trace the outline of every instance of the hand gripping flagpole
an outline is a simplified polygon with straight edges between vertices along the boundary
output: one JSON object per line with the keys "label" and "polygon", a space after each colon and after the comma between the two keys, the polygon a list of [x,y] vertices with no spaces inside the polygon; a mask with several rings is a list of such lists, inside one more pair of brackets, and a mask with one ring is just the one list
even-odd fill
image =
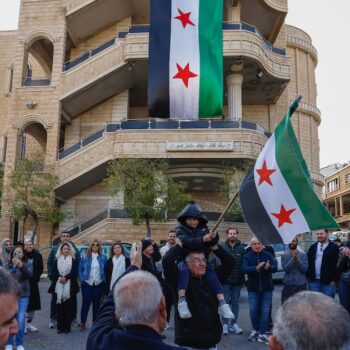
{"label": "hand gripping flagpole", "polygon": [[215,231],[218,227],[226,213],[227,213],[229,209],[237,198],[239,194],[239,190],[237,190],[233,197],[231,199],[222,213],[214,226],[211,230],[211,231],[215,232]]}

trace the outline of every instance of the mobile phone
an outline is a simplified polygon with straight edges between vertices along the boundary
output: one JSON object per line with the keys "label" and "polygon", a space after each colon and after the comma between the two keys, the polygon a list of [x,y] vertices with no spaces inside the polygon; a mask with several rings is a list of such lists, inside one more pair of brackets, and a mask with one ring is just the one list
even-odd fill
{"label": "mobile phone", "polygon": [[17,251],[15,253],[14,251],[14,256],[16,259],[20,259],[21,257],[21,253]]}

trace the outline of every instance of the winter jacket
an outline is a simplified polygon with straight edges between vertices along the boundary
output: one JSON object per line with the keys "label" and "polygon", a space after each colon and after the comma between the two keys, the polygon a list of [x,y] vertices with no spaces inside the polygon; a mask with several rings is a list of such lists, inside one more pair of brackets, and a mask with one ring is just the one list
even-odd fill
{"label": "winter jacket", "polygon": [[[73,259],[72,267],[70,273],[63,277],[66,277],[66,279],[70,279],[71,283],[70,288],[70,294],[71,296],[78,293],[79,291],[79,287],[77,279],[77,272],[76,274],[77,268],[77,260]],[[57,259],[56,259],[53,266],[52,275],[52,281],[50,286],[48,290],[48,292],[52,294],[55,293],[55,289],[58,278],[62,277],[59,273],[57,265]]]}
{"label": "winter jacket", "polygon": [[[177,237],[181,240],[183,245],[183,248],[186,252],[200,250],[205,251],[206,256],[210,253],[210,249],[207,247],[213,246],[217,244],[219,240],[219,235],[217,235],[215,239],[210,242],[203,243],[203,236],[210,232],[207,226],[208,221],[197,204],[191,201],[182,211],[177,219],[176,232]],[[186,218],[193,217],[199,219],[199,224],[195,229],[191,228],[186,225]]]}
{"label": "winter jacket", "polygon": [[[110,257],[107,261],[104,268],[105,273],[106,283],[105,290],[106,294],[108,294],[110,290],[110,285],[112,277],[113,271],[113,262],[112,258],[114,257]],[[130,265],[130,260],[129,258],[125,258],[125,268],[127,269]]]}
{"label": "winter jacket", "polygon": [[[329,243],[323,252],[323,256],[321,265],[320,282],[324,284],[329,284],[337,280],[337,267],[339,255],[339,247],[333,242],[329,241]],[[309,249],[307,254],[309,267],[308,268],[308,277],[310,281],[314,281],[316,279],[315,264],[316,259],[317,247],[318,242],[315,242]]]}
{"label": "winter jacket", "polygon": [[283,281],[284,285],[291,286],[303,286],[307,284],[307,278],[306,273],[308,269],[308,262],[306,254],[297,250],[298,260],[293,259],[290,251],[288,251],[281,256],[281,261],[282,267],[285,272]]}
{"label": "winter jacket", "polygon": [[243,246],[239,240],[236,241],[233,246],[229,244],[229,240],[226,240],[226,242],[220,245],[223,249],[229,253],[235,258],[236,262],[235,266],[234,267],[229,275],[224,282],[225,284],[236,285],[243,285],[244,283],[244,274],[242,270],[243,261],[244,253],[245,255],[245,250]]}
{"label": "winter jacket", "polygon": [[161,255],[158,248],[157,244],[154,243],[153,246],[154,251],[152,255],[150,258],[143,254],[142,255],[142,263],[141,270],[147,271],[154,275],[161,283],[162,285],[164,281],[161,276],[161,272],[157,270],[156,264],[154,264],[162,259]]}
{"label": "winter jacket", "polygon": [[[88,280],[90,275],[91,269],[92,260],[92,256],[85,256],[84,258],[80,260],[79,267],[79,272],[78,276],[80,281],[83,282]],[[99,264],[100,272],[100,276],[103,283],[106,279],[104,270],[107,259],[105,255],[101,254],[99,254],[97,258]]]}
{"label": "winter jacket", "polygon": [[[190,274],[188,285],[186,292],[186,298],[192,317],[188,319],[180,319],[178,311],[175,307],[175,343],[181,346],[192,347],[202,349],[207,349],[214,346],[219,343],[222,335],[222,326],[218,310],[218,300],[211,287],[208,283],[205,277],[197,278]],[[163,258],[164,275],[167,281],[174,291],[176,291],[179,272],[176,262],[183,257],[183,251],[179,245],[174,245],[166,254]],[[221,260],[221,265],[214,269],[221,283],[228,276],[236,260],[221,247],[213,253]],[[177,297],[177,293],[173,294]]]}
{"label": "winter jacket", "polygon": [[[185,349],[170,345],[164,343],[160,335],[152,328],[142,325],[131,325],[124,328],[119,325],[115,317],[115,307],[112,293],[109,294],[101,308],[97,319],[89,333],[86,345],[86,350],[129,350],[133,349],[138,350],[187,350]],[[135,266],[131,265],[120,279],[126,274],[138,270]]]}
{"label": "winter jacket", "polygon": [[33,267],[31,263],[27,261],[22,261],[23,264],[21,268],[19,268],[15,265],[11,263],[4,265],[5,269],[15,278],[20,285],[21,292],[20,293],[20,297],[29,297],[30,295],[30,286],[29,281],[33,273]]}
{"label": "winter jacket", "polygon": [[342,257],[339,262],[337,268],[337,281],[342,280],[347,283],[350,284],[350,258],[347,256],[342,256]]}
{"label": "winter jacket", "polygon": [[[51,281],[52,279],[52,270],[56,259],[56,255],[58,248],[60,244],[53,246],[49,254],[47,262],[47,266],[48,276]],[[69,242],[73,247],[75,251],[75,255],[74,257],[77,262],[77,268],[79,267],[80,259],[81,259],[79,250],[75,245],[73,242],[69,241]],[[77,272],[78,274],[78,269]]]}
{"label": "winter jacket", "polygon": [[30,311],[41,310],[41,301],[39,289],[38,284],[40,281],[40,277],[43,272],[43,259],[41,254],[37,250],[33,249],[31,253],[27,253],[28,261],[32,263],[33,267],[33,274],[29,281],[30,285],[30,296],[28,308],[27,310]]}
{"label": "winter jacket", "polygon": [[[273,289],[272,273],[277,272],[277,262],[274,258],[269,252],[263,251],[259,253],[256,253],[251,250],[244,255],[243,264],[243,272],[248,274],[247,291],[258,292],[272,291]],[[265,261],[270,261],[270,269],[266,271],[264,267],[258,272],[256,269],[257,265],[262,262],[267,262]]]}

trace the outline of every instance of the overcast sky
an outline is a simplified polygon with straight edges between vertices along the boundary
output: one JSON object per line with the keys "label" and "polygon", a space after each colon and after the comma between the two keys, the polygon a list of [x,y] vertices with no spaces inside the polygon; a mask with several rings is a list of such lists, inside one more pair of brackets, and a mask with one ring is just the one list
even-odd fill
{"label": "overcast sky", "polygon": [[[321,151],[320,155],[321,167],[337,162],[345,162],[350,160],[350,148],[345,141],[349,139],[350,129],[350,114],[348,110],[350,99],[350,68],[344,63],[348,63],[350,55],[348,16],[350,12],[350,0],[339,0],[332,3],[318,0],[289,0],[289,12],[285,23],[298,26],[310,35],[318,52],[318,66],[316,72],[316,77],[318,93],[317,106],[321,111],[322,121],[319,130],[319,134]],[[16,29],[17,27],[20,0],[0,0],[0,30]]]}

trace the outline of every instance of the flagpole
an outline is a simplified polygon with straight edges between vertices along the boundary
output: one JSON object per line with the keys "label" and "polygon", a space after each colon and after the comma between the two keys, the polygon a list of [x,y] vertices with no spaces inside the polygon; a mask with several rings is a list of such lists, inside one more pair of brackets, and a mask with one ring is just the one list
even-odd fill
{"label": "flagpole", "polygon": [[222,213],[214,226],[214,227],[210,230],[215,232],[215,231],[218,227],[222,220],[225,215],[234,202],[238,196],[239,194],[239,190],[237,190],[233,197],[231,199]]}

